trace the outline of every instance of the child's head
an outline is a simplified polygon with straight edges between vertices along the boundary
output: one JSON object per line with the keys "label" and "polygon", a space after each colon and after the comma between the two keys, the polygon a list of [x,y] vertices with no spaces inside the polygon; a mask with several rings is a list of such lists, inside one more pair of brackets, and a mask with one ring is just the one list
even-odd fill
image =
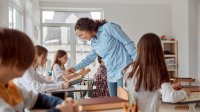
{"label": "child's head", "polygon": [[47,59],[48,51],[45,47],[38,45],[36,45],[35,48],[36,55],[35,58],[35,65],[37,66],[41,65],[40,66],[44,67],[45,64]]}
{"label": "child's head", "polygon": [[31,64],[33,62],[35,51],[34,52],[34,47],[32,42],[28,36],[22,32],[12,29],[4,29],[0,28],[0,80],[4,80],[6,82],[11,79],[16,77],[20,77]]}
{"label": "child's head", "polygon": [[[162,49],[161,42],[159,38],[156,34],[152,33],[146,33],[148,34],[144,34],[140,39],[137,46],[137,58],[135,63],[134,68],[129,77],[133,77],[135,74],[138,79],[138,81],[136,85],[136,90],[139,90],[141,84],[143,84],[145,90],[149,90],[152,91],[158,89],[163,82],[169,82],[169,76],[166,65],[164,59],[163,51]],[[138,66],[139,68],[139,69],[137,73],[135,73]]]}
{"label": "child's head", "polygon": [[54,66],[55,63],[61,66],[62,66],[66,63],[68,59],[67,52],[63,50],[58,50],[55,55],[53,63]]}

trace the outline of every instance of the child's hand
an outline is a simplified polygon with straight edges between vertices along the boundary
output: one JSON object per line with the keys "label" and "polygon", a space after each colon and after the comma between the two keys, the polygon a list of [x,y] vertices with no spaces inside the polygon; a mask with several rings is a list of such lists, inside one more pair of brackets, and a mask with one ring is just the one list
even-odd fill
{"label": "child's hand", "polygon": [[176,90],[178,90],[182,89],[182,87],[180,83],[175,83],[177,84],[172,84],[172,88]]}
{"label": "child's hand", "polygon": [[69,87],[69,82],[63,82],[62,84],[62,88],[65,89]]}
{"label": "child's hand", "polygon": [[73,107],[73,112],[79,112],[79,110],[78,106],[79,106],[77,101],[75,101],[71,98],[66,98],[65,101],[65,103],[72,103]]}
{"label": "child's hand", "polygon": [[189,89],[188,89],[180,89],[186,91],[188,97],[191,93]]}
{"label": "child's hand", "polygon": [[68,74],[69,73],[73,73],[76,72],[75,68],[73,67],[70,68],[66,70]]}
{"label": "child's hand", "polygon": [[[61,106],[69,105],[70,104],[72,109],[73,110],[68,112],[72,112],[79,112],[78,106],[78,102],[73,100],[72,98],[66,98],[65,101],[62,102]],[[67,112],[69,111],[65,111]],[[63,110],[63,112],[64,112],[64,111]]]}
{"label": "child's hand", "polygon": [[56,108],[57,108],[62,112],[79,112],[78,106],[79,106],[77,101],[75,101],[71,98],[67,98],[66,100],[62,102],[62,104],[57,105]]}
{"label": "child's hand", "polygon": [[74,112],[73,109],[73,105],[69,103],[67,104],[60,104],[55,107],[60,110],[62,112]]}

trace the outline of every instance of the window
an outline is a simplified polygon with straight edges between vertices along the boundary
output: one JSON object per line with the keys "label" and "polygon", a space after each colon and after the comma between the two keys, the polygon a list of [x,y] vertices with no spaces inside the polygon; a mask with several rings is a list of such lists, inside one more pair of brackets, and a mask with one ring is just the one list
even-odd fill
{"label": "window", "polygon": [[14,1],[17,5],[18,7],[22,8],[22,6],[23,0],[14,0]]}
{"label": "window", "polygon": [[[89,10],[85,11],[72,11],[74,10],[66,11],[61,11],[43,10],[45,11],[41,11],[42,19],[42,37],[41,41],[42,45],[48,49],[49,51],[48,59],[52,61],[57,50],[60,49],[67,51],[69,59],[66,65],[66,69],[67,68],[71,67],[77,64],[83,59],[85,58],[91,49],[91,47],[87,41],[87,43],[85,42],[80,41],[75,35],[74,28],[74,26],[77,20],[82,17],[88,17],[94,19],[101,19],[102,17],[102,10],[94,11]],[[96,63],[95,61],[91,66],[89,67],[93,69],[95,67]]]}
{"label": "window", "polygon": [[24,19],[23,12],[23,6],[22,8],[23,4],[22,6],[23,1],[21,0],[10,0],[9,3],[9,8],[8,6],[9,10],[9,28],[17,29],[22,31],[24,30],[24,26],[23,21],[24,20],[23,17]]}

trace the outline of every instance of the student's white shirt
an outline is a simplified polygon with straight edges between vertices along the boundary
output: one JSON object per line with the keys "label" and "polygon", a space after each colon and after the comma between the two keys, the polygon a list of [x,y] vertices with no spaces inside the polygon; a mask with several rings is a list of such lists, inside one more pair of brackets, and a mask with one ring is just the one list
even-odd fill
{"label": "student's white shirt", "polygon": [[41,77],[36,71],[33,67],[30,67],[24,74],[22,77],[15,79],[16,85],[20,85],[19,84],[23,85],[26,89],[31,90],[33,90],[39,92],[44,92],[50,90],[55,90],[62,89],[62,82],[58,82],[54,83],[46,80]]}
{"label": "student's white shirt", "polygon": [[35,104],[38,97],[38,93],[33,91],[28,90],[22,87],[22,85],[18,85],[20,86],[17,86],[21,93],[23,98],[23,102],[19,104],[14,107],[12,107],[8,104],[2,99],[0,97],[0,112],[24,112],[24,108],[27,107],[25,108],[31,109]]}
{"label": "student's white shirt", "polygon": [[171,85],[169,83],[165,83],[161,84],[161,88],[153,92],[145,91],[143,87],[141,86],[138,92],[135,91],[135,86],[133,85],[136,85],[137,79],[133,77],[132,79],[127,79],[126,82],[126,87],[125,87],[129,93],[131,101],[133,101],[135,97],[136,98],[138,106],[140,111],[145,112],[159,112],[159,108],[161,103],[161,99],[164,102],[168,102],[175,103],[184,99],[187,98],[187,93],[185,91],[181,90],[177,91],[173,89]]}
{"label": "student's white shirt", "polygon": [[65,74],[65,72],[61,67],[60,65],[56,64],[54,64],[53,67],[52,74],[52,78],[54,82],[60,81],[64,81],[64,79],[62,77],[63,74]]}

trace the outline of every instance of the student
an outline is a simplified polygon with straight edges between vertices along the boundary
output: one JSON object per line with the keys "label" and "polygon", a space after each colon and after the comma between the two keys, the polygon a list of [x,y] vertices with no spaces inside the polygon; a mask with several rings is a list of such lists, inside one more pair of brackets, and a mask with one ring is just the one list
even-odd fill
{"label": "student", "polygon": [[67,71],[66,73],[64,65],[66,63],[68,59],[67,52],[63,50],[58,50],[55,55],[52,67],[51,70],[52,68],[52,78],[54,82],[61,81],[66,81],[68,80],[66,76],[67,75]]}
{"label": "student", "polygon": [[161,103],[160,99],[161,97],[164,102],[169,102],[173,103],[177,102],[186,98],[189,93],[189,92],[184,90],[180,90],[178,91],[173,89],[169,82],[169,76],[166,65],[164,59],[163,52],[161,44],[161,42],[158,36],[152,33],[147,33],[142,36],[138,43],[137,48],[137,58],[134,64],[133,63],[128,66],[126,70],[126,74],[128,75],[128,79],[126,81],[126,87],[132,99],[131,100],[135,97],[137,101],[138,105],[140,111],[145,112],[159,112],[160,103]]}
{"label": "student", "polygon": [[[6,29],[0,28],[0,112],[23,112],[25,107],[26,108],[31,109],[37,108],[44,109],[50,109],[49,112],[78,112],[78,106],[76,102],[75,102],[71,99],[67,99],[67,101],[63,103],[63,100],[43,94],[38,93],[31,91],[29,91],[25,89],[15,85],[12,80],[14,78],[21,77],[22,75],[25,71],[31,64],[34,58],[34,47],[32,42],[27,35],[19,31],[11,29]],[[56,105],[59,104],[62,103],[61,105]]]}
{"label": "student", "polygon": [[50,81],[48,81],[43,78],[37,73],[36,69],[39,65],[44,67],[45,63],[47,58],[48,50],[42,46],[38,45],[36,45],[35,48],[36,55],[31,67],[24,73],[23,77],[19,78],[16,79],[16,84],[21,83],[21,85],[22,85],[27,89],[34,90],[38,92],[44,92],[48,90],[55,90],[62,89],[70,87],[69,86],[68,82],[61,81],[59,82],[54,83]]}
{"label": "student", "polygon": [[90,52],[86,58],[82,60],[79,64],[74,67],[68,69],[68,71],[73,72],[74,72],[89,65],[90,64],[96,59],[97,55],[101,56],[103,59],[105,63],[106,69],[107,67],[108,80],[108,84],[109,92],[111,96],[117,96],[117,87],[120,86],[122,87],[123,83],[122,82],[122,76],[121,71],[129,64],[135,60],[136,54],[134,42],[123,32],[120,26],[114,23],[108,23],[104,20],[94,20],[87,18],[80,18],[77,22],[75,26],[75,30],[76,34],[81,40],[86,41],[91,41],[92,50]]}
{"label": "student", "polygon": [[98,56],[97,55],[97,60],[99,64],[99,69],[98,67],[97,71],[94,76],[94,86],[96,86],[96,91],[95,89],[92,93],[92,97],[108,97],[109,95],[108,87],[107,82],[107,73],[106,68],[103,61],[102,62],[102,57]]}

